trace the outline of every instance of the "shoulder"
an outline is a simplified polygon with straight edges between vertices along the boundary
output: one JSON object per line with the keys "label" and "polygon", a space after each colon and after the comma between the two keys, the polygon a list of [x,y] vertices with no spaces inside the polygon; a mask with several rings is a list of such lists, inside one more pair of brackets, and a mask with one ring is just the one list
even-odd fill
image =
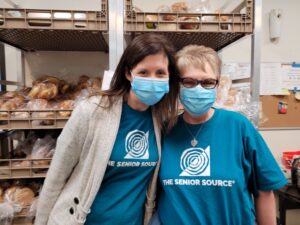
{"label": "shoulder", "polygon": [[219,121],[222,121],[222,123],[227,125],[231,127],[234,127],[242,131],[242,133],[247,132],[256,132],[256,129],[252,123],[246,116],[239,112],[232,111],[223,109],[215,109],[218,116]]}
{"label": "shoulder", "polygon": [[231,122],[239,123],[242,124],[246,124],[251,123],[246,116],[240,113],[241,112],[232,111],[224,109],[215,109],[216,111],[216,113],[218,113],[222,119],[227,119]]}

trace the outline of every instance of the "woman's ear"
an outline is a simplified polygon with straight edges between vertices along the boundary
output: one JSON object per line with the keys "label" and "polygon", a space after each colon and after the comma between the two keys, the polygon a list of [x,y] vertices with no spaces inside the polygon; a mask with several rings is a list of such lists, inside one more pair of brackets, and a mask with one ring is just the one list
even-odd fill
{"label": "woman's ear", "polygon": [[129,70],[127,69],[126,68],[125,75],[125,76],[128,81],[132,82],[132,76]]}

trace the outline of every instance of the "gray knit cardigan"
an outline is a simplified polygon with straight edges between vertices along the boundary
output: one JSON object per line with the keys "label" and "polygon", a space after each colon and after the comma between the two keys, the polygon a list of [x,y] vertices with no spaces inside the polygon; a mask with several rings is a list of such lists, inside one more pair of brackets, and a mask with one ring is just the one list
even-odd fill
{"label": "gray knit cardigan", "polygon": [[[56,151],[53,158],[39,198],[35,225],[77,225],[84,224],[87,215],[99,189],[110,157],[119,128],[122,109],[122,98],[117,98],[116,102],[109,110],[99,106],[100,97],[91,97],[76,107],[58,139],[57,144]],[[145,211],[144,224],[147,224],[152,214],[155,204],[155,200],[157,177],[160,163],[160,159],[148,188],[145,206]],[[160,133],[159,127],[154,117],[153,118],[155,132],[159,155],[159,159],[161,154]]]}

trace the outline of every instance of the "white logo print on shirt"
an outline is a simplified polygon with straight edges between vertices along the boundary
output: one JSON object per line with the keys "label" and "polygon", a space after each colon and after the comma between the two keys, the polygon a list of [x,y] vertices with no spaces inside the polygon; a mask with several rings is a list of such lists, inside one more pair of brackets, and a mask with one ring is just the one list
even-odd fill
{"label": "white logo print on shirt", "polygon": [[206,149],[198,148],[191,148],[187,149],[182,153],[180,161],[180,166],[182,170],[182,173],[178,176],[210,176],[210,147],[209,145]]}
{"label": "white logo print on shirt", "polygon": [[149,135],[149,131],[145,132],[139,130],[136,130],[129,132],[126,137],[125,144],[125,149],[127,153],[125,157],[123,158],[128,159],[149,159],[149,140],[148,142]]}

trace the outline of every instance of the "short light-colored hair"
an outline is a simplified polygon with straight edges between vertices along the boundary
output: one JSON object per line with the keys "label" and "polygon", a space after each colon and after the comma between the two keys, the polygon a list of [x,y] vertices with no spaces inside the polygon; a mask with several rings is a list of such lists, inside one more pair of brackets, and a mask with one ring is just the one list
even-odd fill
{"label": "short light-colored hair", "polygon": [[197,45],[188,45],[183,48],[179,51],[177,52],[176,57],[177,65],[180,72],[190,67],[191,66],[193,66],[202,70],[206,72],[205,67],[206,64],[208,63],[217,77],[217,79],[219,79],[221,74],[221,67],[222,63],[216,51],[211,48],[203,46]]}

